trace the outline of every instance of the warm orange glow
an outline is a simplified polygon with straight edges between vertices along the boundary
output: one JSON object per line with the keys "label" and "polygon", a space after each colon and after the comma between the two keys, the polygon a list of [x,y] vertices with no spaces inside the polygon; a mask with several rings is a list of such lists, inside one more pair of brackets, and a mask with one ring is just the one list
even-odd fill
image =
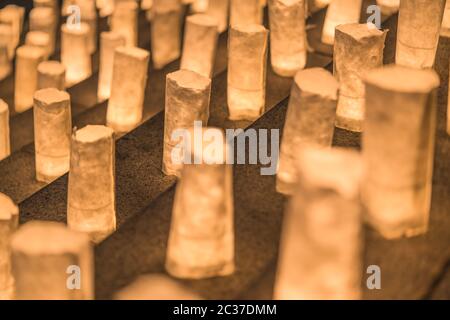
{"label": "warm orange glow", "polygon": [[60,62],[56,61],[43,61],[38,66],[38,89],[53,88],[60,90],[65,90],[65,67]]}
{"label": "warm orange glow", "polygon": [[229,0],[209,0],[208,8],[206,12],[209,15],[215,18],[218,23],[218,30],[219,32],[223,32],[228,29],[229,13]]}
{"label": "warm orange glow", "polygon": [[10,244],[12,233],[17,229],[19,221],[19,210],[12,200],[4,194],[0,193],[0,300],[6,300],[13,299],[14,295],[14,280],[11,273],[11,260],[10,253],[11,255]]}
{"label": "warm orange glow", "polygon": [[292,77],[300,70],[304,68],[306,64],[307,54],[306,41],[305,14],[305,0],[269,0],[269,7],[270,32],[271,54],[271,59],[272,67],[276,73],[282,76]]}
{"label": "warm orange glow", "polygon": [[320,68],[310,68],[298,72],[294,80],[284,127],[276,185],[277,191],[284,194],[292,194],[298,181],[298,176],[296,167],[296,163],[300,151],[305,147],[311,145],[319,147],[331,147],[334,130],[337,101],[338,83],[332,75],[324,69]]}
{"label": "warm orange glow", "polygon": [[[93,299],[93,276],[93,253],[88,236],[68,229],[63,223],[32,221],[25,224],[14,234],[11,241],[13,273],[16,285],[16,293],[15,298],[19,300],[80,300]],[[75,290],[77,283],[76,279],[72,282],[67,280],[71,272],[79,272],[79,288]]]}
{"label": "warm orange glow", "polygon": [[[99,13],[100,17],[105,17],[109,16],[113,13],[115,5],[115,0],[96,0],[97,8],[99,9]],[[146,2],[148,0],[143,0],[142,3]],[[151,1],[153,0],[149,0]]]}
{"label": "warm orange glow", "polygon": [[444,0],[429,1],[417,0],[406,0],[400,2],[400,8],[398,20],[396,52],[396,64],[416,68],[432,68],[434,64],[446,1]]}
{"label": "warm orange glow", "polygon": [[89,125],[73,133],[72,139],[68,194],[67,219],[69,227],[75,230],[89,234],[93,242],[98,243],[115,231],[116,227],[115,196],[115,143],[113,135],[114,131],[108,127],[96,125]]}
{"label": "warm orange glow", "polygon": [[149,52],[145,50],[134,47],[118,47],[115,51],[114,57],[113,74],[111,88],[111,95],[108,102],[107,119],[107,125],[112,128],[117,132],[126,132],[131,130],[139,124],[142,118],[143,107],[147,76],[149,57]]}
{"label": "warm orange glow", "polygon": [[157,69],[161,69],[168,64],[179,58],[181,53],[181,26],[182,16],[180,3],[169,2],[165,5],[161,4],[152,8],[151,33],[151,49],[153,66]]}
{"label": "warm orange glow", "polygon": [[5,24],[1,24],[0,22],[0,46],[6,48],[8,61],[13,59],[15,52],[15,45],[13,39],[13,30],[11,25]]}
{"label": "warm orange glow", "polygon": [[263,12],[261,4],[261,0],[248,0],[244,1],[240,0],[230,0],[230,25],[232,26],[246,24],[261,24],[263,21]]}
{"label": "warm orange glow", "polygon": [[140,276],[129,285],[117,292],[114,297],[115,300],[199,300],[200,298],[198,295],[175,280],[165,275],[159,274],[149,274]]}
{"label": "warm orange glow", "polygon": [[184,164],[181,177],[177,187],[172,216],[172,223],[169,238],[166,260],[166,269],[172,276],[180,278],[197,279],[229,275],[234,272],[234,233],[233,212],[232,167],[226,164],[226,147],[223,143],[225,134],[219,129],[209,128],[210,132],[215,131],[217,136],[221,138],[222,144],[222,152],[213,154],[206,151],[212,142],[207,140],[203,137],[199,143],[194,137],[190,142],[192,150],[190,154],[198,164]]}
{"label": "warm orange glow", "polygon": [[4,79],[11,74],[12,70],[12,65],[11,60],[14,54],[14,49],[12,41],[12,29],[10,25],[0,24],[0,80]]}
{"label": "warm orange glow", "polygon": [[71,121],[70,97],[68,93],[54,88],[49,88],[36,91],[34,98],[34,126],[36,173],[36,177],[38,181],[49,182],[66,173],[69,168],[70,146],[70,135],[72,126]]}
{"label": "warm orange glow", "polygon": [[19,45],[21,34],[23,27],[25,8],[16,5],[8,4],[4,8],[0,9],[0,23],[10,25],[12,29],[12,40],[14,48],[15,48]]}
{"label": "warm orange glow", "polygon": [[15,86],[14,92],[15,108],[15,112],[23,112],[29,109],[33,106],[33,97],[37,87],[37,69],[39,64],[43,61],[45,53],[39,48],[25,45],[18,48],[16,52]]}
{"label": "warm orange glow", "polygon": [[56,19],[55,12],[53,8],[45,7],[36,7],[30,11],[29,18],[30,31],[40,31],[45,32],[49,35],[50,39],[50,45],[49,49],[51,54],[55,51],[56,31]]}
{"label": "warm orange glow", "polygon": [[0,160],[4,159],[10,155],[10,140],[9,119],[9,111],[8,106],[4,101],[0,99]]}
{"label": "warm orange glow", "polygon": [[446,2],[445,10],[444,12],[442,24],[441,29],[441,35],[446,37],[450,37],[450,2]]}
{"label": "warm orange glow", "polygon": [[209,116],[209,106],[211,90],[211,80],[192,71],[185,70],[181,70],[169,74],[166,79],[166,95],[165,110],[164,133],[163,170],[165,174],[180,176],[182,165],[173,163],[173,157],[172,153],[175,146],[178,142],[173,140],[172,136],[177,129],[188,128],[194,125],[194,121],[202,121],[206,126]]}
{"label": "warm orange glow", "polygon": [[103,101],[109,99],[111,92],[111,86],[113,71],[114,59],[114,55],[115,49],[121,46],[125,46],[125,38],[118,33],[110,32],[102,32],[100,36],[100,55],[99,78],[98,89],[97,96],[99,101]]}
{"label": "warm orange glow", "polygon": [[88,45],[89,26],[82,22],[78,28],[64,24],[61,28],[61,61],[64,65],[66,69],[66,84],[68,88],[91,76],[92,72],[91,58]]}
{"label": "warm orange glow", "polygon": [[[277,300],[441,299],[450,298],[448,265],[450,233],[450,160],[450,0],[0,0],[0,300],[160,300],[214,300],[209,301],[160,303],[148,310],[151,318],[162,311],[161,319],[193,319],[236,314],[235,319],[278,317],[288,311]],[[297,320],[305,312],[296,310],[287,320]],[[12,317],[22,312],[18,307]]]}
{"label": "warm orange glow", "polygon": [[180,69],[191,70],[209,78],[212,76],[216,54],[218,35],[217,23],[215,19],[207,15],[199,14],[186,17],[185,32],[183,50],[181,61]]}
{"label": "warm orange glow", "polygon": [[137,25],[138,7],[136,1],[125,1],[117,2],[117,0],[111,17],[110,28],[111,31],[119,34],[124,37],[126,46],[134,47],[138,45],[137,40],[138,42]]}
{"label": "warm orange glow", "polygon": [[306,0],[309,13],[313,13],[318,11],[328,6],[332,0]]}
{"label": "warm orange glow", "polygon": [[27,45],[34,46],[42,49],[45,53],[44,59],[48,59],[48,58],[50,54],[50,37],[47,33],[40,31],[31,31],[26,34],[25,43]]}
{"label": "warm orange glow", "polygon": [[274,295],[275,299],[301,300],[308,299],[358,299],[361,295],[360,291],[362,262],[360,254],[361,250],[361,206],[359,200],[359,190],[362,167],[361,159],[357,152],[343,149],[302,149],[296,163],[298,170],[299,182],[291,199],[284,220]]}
{"label": "warm orange glow", "polygon": [[336,126],[345,129],[352,131],[361,132],[363,128],[365,96],[364,85],[362,77],[366,72],[372,69],[383,65],[383,54],[386,32],[381,31],[374,27],[367,24],[346,24],[336,27],[334,50],[334,73],[340,85],[338,106],[337,111]]}
{"label": "warm orange glow", "polygon": [[390,15],[396,13],[399,9],[400,4],[400,0],[377,0],[377,4],[380,8],[382,13],[386,15]]}
{"label": "warm orange glow", "polygon": [[329,5],[327,11],[325,20],[322,31],[322,42],[329,45],[333,45],[334,43],[335,29],[338,25],[352,23],[357,23],[359,22],[362,4],[362,0],[333,0]]}
{"label": "warm orange glow", "polygon": [[363,200],[368,212],[367,221],[386,238],[397,238],[403,236],[413,236],[427,232],[430,209],[436,121],[436,105],[435,90],[439,85],[439,77],[434,71],[413,69],[399,66],[390,66],[369,71],[366,80],[366,119],[364,124],[363,147],[363,156],[366,168],[366,173],[363,183]]}
{"label": "warm orange glow", "polygon": [[264,113],[265,105],[266,72],[267,64],[268,30],[261,25],[250,24],[252,25],[237,25],[230,28],[229,52],[228,63],[228,104],[229,118],[232,120],[255,120]]}

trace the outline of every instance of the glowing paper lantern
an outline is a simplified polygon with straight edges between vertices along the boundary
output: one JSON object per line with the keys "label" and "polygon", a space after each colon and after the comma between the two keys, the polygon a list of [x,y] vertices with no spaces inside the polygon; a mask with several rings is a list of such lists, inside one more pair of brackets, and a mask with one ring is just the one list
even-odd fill
{"label": "glowing paper lantern", "polygon": [[56,35],[56,21],[57,21],[56,17],[55,12],[52,8],[46,7],[38,7],[31,10],[29,16],[30,31],[41,31],[46,33],[49,35],[50,39],[49,53],[53,54],[55,49]]}
{"label": "glowing paper lantern", "polygon": [[35,147],[36,177],[38,181],[50,182],[69,171],[70,145],[70,136],[72,128],[71,116],[70,97],[68,93],[54,88],[49,88],[36,91],[34,98],[34,129]]}
{"label": "glowing paper lantern", "polygon": [[188,154],[194,159],[189,163],[184,163],[181,178],[177,186],[176,194],[174,202],[172,223],[169,238],[166,259],[166,270],[173,276],[178,278],[197,279],[231,275],[234,271],[234,227],[233,218],[232,167],[226,164],[227,144],[223,133],[220,129],[206,128],[208,137],[214,139],[207,139],[204,134],[198,139],[191,134],[189,143],[192,147]]}
{"label": "glowing paper lantern", "polygon": [[274,299],[299,300],[309,299],[313,300],[356,299],[360,298],[361,272],[362,263],[361,258],[361,205],[359,199],[360,181],[362,170],[361,160],[358,152],[341,149],[303,149],[299,156],[297,164],[299,175],[298,184],[290,201],[284,220],[274,295]]}
{"label": "glowing paper lantern", "polygon": [[324,69],[320,68],[310,68],[298,72],[293,83],[283,134],[279,164],[277,175],[276,187],[278,192],[291,195],[298,180],[296,161],[302,148],[312,145],[319,147],[331,147],[333,137],[337,102],[338,83],[332,75]]}
{"label": "glowing paper lantern", "polygon": [[0,24],[0,80],[4,79],[11,74],[12,68],[11,58],[13,55],[11,44],[11,27],[8,25]]}
{"label": "glowing paper lantern", "polygon": [[0,23],[10,25],[12,28],[12,40],[15,49],[19,45],[21,33],[23,28],[23,24],[25,11],[25,8],[20,6],[14,5],[6,5],[4,8],[0,9]]}
{"label": "glowing paper lantern", "polygon": [[148,51],[134,47],[118,47],[114,53],[113,75],[111,87],[111,95],[108,102],[107,119],[107,124],[117,132],[127,132],[133,129],[141,122],[142,118],[144,98],[147,79],[149,56],[150,55]]}
{"label": "glowing paper lantern", "polygon": [[72,134],[71,154],[69,178],[67,216],[68,226],[72,229],[89,234],[93,242],[98,243],[112,233],[116,228],[115,193],[115,150],[114,131],[106,126],[92,125],[88,125]]}
{"label": "glowing paper lantern", "polygon": [[114,55],[115,49],[121,46],[125,46],[125,38],[118,33],[110,32],[102,32],[100,36],[100,55],[99,78],[98,89],[97,96],[99,101],[103,101],[109,99],[111,92],[111,87],[113,72],[114,59]]}
{"label": "glowing paper lantern", "polygon": [[122,35],[125,39],[126,46],[136,47],[138,43],[138,32],[137,34],[138,23],[137,19],[138,13],[138,7],[136,1],[125,1],[116,3],[113,13],[111,17],[111,31],[118,34]]}
{"label": "glowing paper lantern", "polygon": [[61,28],[62,33],[61,34],[62,38],[61,45],[61,61],[66,69],[66,84],[68,88],[90,77],[92,73],[92,64],[90,55],[88,38],[89,34],[89,27],[86,23],[81,23],[78,29],[65,24]]}
{"label": "glowing paper lantern", "polygon": [[270,32],[271,54],[271,59],[272,67],[278,75],[290,77],[294,76],[297,72],[305,67],[307,58],[306,39],[305,14],[305,0],[299,0],[294,1],[290,0],[269,0],[269,7]]}
{"label": "glowing paper lantern", "polygon": [[163,170],[163,172],[169,175],[175,175],[179,177],[181,174],[182,163],[175,163],[173,154],[178,141],[173,139],[177,134],[177,130],[190,128],[194,125],[194,121],[202,121],[202,124],[206,126],[209,116],[209,107],[211,91],[211,80],[192,71],[185,70],[181,70],[169,74],[166,79],[166,93],[165,110],[164,133]]}
{"label": "glowing paper lantern", "polygon": [[386,32],[378,30],[375,26],[366,24],[345,24],[337,27],[336,30],[333,59],[334,63],[334,73],[340,85],[336,124],[340,128],[346,129],[352,131],[361,132],[363,128],[365,96],[364,87],[362,77],[368,70],[383,66],[383,54]]}
{"label": "glowing paper lantern", "polygon": [[64,65],[57,61],[43,61],[38,66],[38,89],[53,88],[60,90],[65,90],[65,69]]}
{"label": "glowing paper lantern", "polygon": [[377,4],[380,8],[382,13],[386,15],[391,15],[397,12],[398,12],[400,5],[400,0],[377,0]]}
{"label": "glowing paper lantern", "polygon": [[436,89],[439,85],[439,78],[434,71],[414,69],[398,66],[391,66],[370,71],[366,77],[366,117],[364,125],[363,146],[363,157],[367,168],[363,182],[363,199],[367,212],[367,221],[386,238],[397,238],[403,236],[413,236],[427,232],[430,209],[436,121]]}
{"label": "glowing paper lantern", "polygon": [[218,29],[220,33],[223,32],[228,29],[229,11],[230,0],[209,0],[209,4],[206,13],[211,16],[215,18],[218,23]]}
{"label": "glowing paper lantern", "polygon": [[267,64],[268,30],[261,25],[249,24],[231,26],[230,30],[228,68],[228,104],[229,118],[232,120],[255,120],[264,113],[265,105],[266,72]]}
{"label": "glowing paper lantern", "polygon": [[51,51],[50,44],[51,39],[48,33],[41,31],[31,31],[26,34],[25,43],[26,45],[33,46],[40,48],[45,52],[44,59],[47,60],[51,53],[49,52]]}
{"label": "glowing paper lantern", "polygon": [[442,21],[445,5],[445,0],[437,0],[433,1],[425,0],[403,0],[400,4],[400,9],[398,21],[396,53],[396,64],[416,68],[431,68],[434,64]]}
{"label": "glowing paper lantern", "polygon": [[263,12],[260,0],[244,0],[246,1],[238,0],[231,0],[230,9],[230,24],[231,26],[247,24],[262,24],[263,20]]}
{"label": "glowing paper lantern", "polygon": [[[12,235],[18,227],[19,219],[19,209],[9,197],[1,193],[0,194],[0,300],[14,299],[14,280],[11,271],[11,255],[10,244]],[[2,103],[0,100],[0,108]]]}
{"label": "glowing paper lantern", "polygon": [[9,118],[9,111],[8,106],[4,101],[0,99],[0,160],[4,159],[10,155],[10,139]]}
{"label": "glowing paper lantern", "polygon": [[37,81],[38,75],[37,70],[38,66],[44,59],[45,52],[40,48],[26,45],[18,48],[16,52],[15,86],[14,89],[15,111],[19,113],[30,109],[33,105],[33,97],[37,87]]}
{"label": "glowing paper lantern", "polygon": [[87,235],[70,230],[63,224],[52,222],[31,221],[25,224],[13,235],[11,243],[12,255],[12,268],[16,286],[16,293],[15,298],[19,300],[82,300],[93,299],[94,273],[93,254],[91,244]]}
{"label": "glowing paper lantern", "polygon": [[153,6],[152,10],[151,33],[151,45],[152,59],[155,69],[162,69],[163,67],[179,58],[181,53],[181,17],[182,13],[180,4],[168,2],[166,5]]}
{"label": "glowing paper lantern", "polygon": [[334,45],[335,28],[339,25],[343,24],[358,23],[360,19],[361,10],[362,4],[362,0],[332,0],[329,5],[327,11],[322,31],[322,42],[329,45]]}
{"label": "glowing paper lantern", "polygon": [[450,37],[450,2],[446,2],[445,10],[444,12],[440,35],[447,37]]}
{"label": "glowing paper lantern", "polygon": [[215,19],[207,15],[199,14],[187,17],[186,21],[184,42],[180,68],[196,72],[206,77],[211,78],[214,69],[214,65],[217,47],[218,34],[217,23]]}

